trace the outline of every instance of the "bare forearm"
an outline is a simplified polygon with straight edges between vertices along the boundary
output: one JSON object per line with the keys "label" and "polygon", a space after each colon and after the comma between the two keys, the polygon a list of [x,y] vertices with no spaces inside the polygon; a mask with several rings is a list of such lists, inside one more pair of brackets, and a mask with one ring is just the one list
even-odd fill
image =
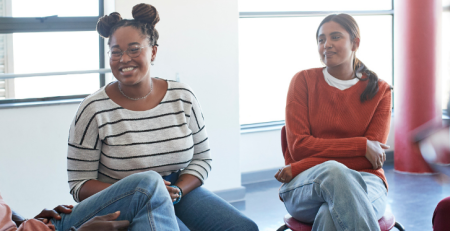
{"label": "bare forearm", "polygon": [[112,184],[102,182],[97,180],[89,180],[82,186],[79,193],[79,197],[80,201],[82,201],[87,198],[95,194],[96,193],[101,191],[105,189],[111,185]]}
{"label": "bare forearm", "polygon": [[178,180],[175,184],[176,185],[180,188],[181,188],[183,192],[183,196],[186,195],[193,190],[198,187],[202,184],[200,180],[195,176],[188,174],[184,174],[180,176]]}

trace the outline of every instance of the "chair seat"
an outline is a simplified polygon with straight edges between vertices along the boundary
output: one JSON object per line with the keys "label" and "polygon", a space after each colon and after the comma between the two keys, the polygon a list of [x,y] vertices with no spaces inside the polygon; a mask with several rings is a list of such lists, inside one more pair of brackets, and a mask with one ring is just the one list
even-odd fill
{"label": "chair seat", "polygon": [[293,231],[311,231],[312,229],[312,224],[303,223],[297,220],[288,214],[286,214],[284,218],[285,225],[290,229]]}
{"label": "chair seat", "polygon": [[[283,218],[287,227],[293,231],[311,231],[312,227],[312,224],[309,224],[303,223],[295,219],[288,214]],[[384,215],[378,222],[380,226],[381,231],[386,231],[390,230],[394,227],[395,223],[395,219],[392,213],[388,211],[386,211]]]}

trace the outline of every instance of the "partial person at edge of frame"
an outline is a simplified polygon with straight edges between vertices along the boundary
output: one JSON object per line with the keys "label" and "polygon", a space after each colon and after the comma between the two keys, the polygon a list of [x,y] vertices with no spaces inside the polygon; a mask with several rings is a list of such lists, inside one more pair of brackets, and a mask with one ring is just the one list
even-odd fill
{"label": "partial person at edge of frame", "polygon": [[[130,20],[122,19],[119,13],[115,12],[101,18],[97,25],[97,31],[103,38],[108,38],[110,64],[112,72],[117,81],[111,83],[87,97],[81,104],[71,125],[68,146],[68,176],[71,195],[81,204],[73,208],[72,216],[82,204],[86,207],[99,206],[122,195],[111,193],[110,189],[127,177],[152,172],[158,173],[166,185],[167,200],[175,205],[166,211],[174,220],[155,217],[150,223],[157,225],[157,230],[244,230],[258,230],[257,225],[228,203],[202,186],[211,171],[211,153],[202,110],[193,90],[186,84],[150,76],[151,68],[155,61],[158,48],[159,35],[154,26],[161,20],[155,6],[141,3],[133,7],[132,14],[134,19]],[[85,220],[89,216],[100,215],[111,212],[106,203],[106,208],[98,213],[80,214],[79,220]],[[127,214],[121,213],[118,219],[132,220]],[[133,221],[129,226],[133,230]],[[179,227],[174,229],[174,224]]]}
{"label": "partial person at edge of frame", "polygon": [[[448,184],[450,180],[450,125],[449,120],[442,123],[439,119],[438,124],[435,120],[431,120],[418,128],[412,132],[413,139],[425,160],[436,175],[434,176],[438,182],[442,184]],[[433,231],[447,231],[450,226],[450,220],[448,219],[450,216],[450,196],[449,196],[439,201],[433,213],[432,220],[431,220]],[[450,98],[449,96],[447,106],[447,116],[450,115]]]}
{"label": "partial person at edge of frame", "polygon": [[391,108],[391,87],[360,61],[356,56],[360,41],[360,30],[354,18],[347,14],[333,14],[326,17],[320,24],[316,33],[319,56],[325,67],[299,71],[292,79],[289,87],[286,106],[286,131],[288,148],[284,155],[286,166],[280,169],[274,177],[283,184],[278,193],[290,215],[301,222],[313,224],[313,230],[380,230],[378,221],[383,215],[386,207],[388,186],[382,167],[386,157],[384,150],[390,148],[386,143],[390,128]]}

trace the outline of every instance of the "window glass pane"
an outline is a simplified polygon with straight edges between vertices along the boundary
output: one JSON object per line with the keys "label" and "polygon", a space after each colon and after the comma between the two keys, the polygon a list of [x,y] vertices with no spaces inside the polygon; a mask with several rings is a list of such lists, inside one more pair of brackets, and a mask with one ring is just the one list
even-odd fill
{"label": "window glass pane", "polygon": [[99,5],[98,1],[92,0],[78,0],[74,1],[70,0],[12,0],[12,17],[41,17],[55,15],[62,17],[90,16],[98,16],[99,10]]}
{"label": "window glass pane", "polygon": [[[450,0],[442,0],[442,3],[443,7],[450,7]],[[449,10],[450,10],[450,9],[446,9]]]}
{"label": "window glass pane", "polygon": [[275,11],[340,11],[383,10],[392,10],[392,0],[343,0],[339,1],[335,0],[318,0],[312,1],[286,0],[239,0],[238,3],[240,12]]}
{"label": "window glass pane", "polygon": [[450,44],[447,42],[450,41],[450,11],[445,11],[447,12],[443,12],[442,19],[442,39],[441,43],[442,47],[442,70],[441,74],[442,78],[441,81],[442,89],[442,109],[447,109],[447,104],[449,99],[450,89]]}
{"label": "window glass pane", "polygon": [[[84,70],[94,70],[99,68],[99,45],[97,32],[94,31],[90,32],[57,32],[35,33],[17,33],[13,34],[13,59],[14,73],[34,73],[57,72]],[[56,96],[82,94],[90,94],[99,88],[99,74],[85,74],[83,75],[68,75],[62,76],[40,77],[20,78],[14,79],[15,98],[30,98]]]}
{"label": "window glass pane", "polygon": [[[322,67],[318,53],[315,35],[317,28],[323,17],[295,17],[293,18],[240,18],[239,23],[239,57],[240,67],[239,71],[240,81],[240,123],[244,124],[273,121],[284,120],[286,95],[290,81],[294,74],[302,70],[317,67]],[[360,49],[356,54],[370,69],[377,73],[380,78],[392,85],[392,16],[359,16],[355,18],[360,27],[361,33]]]}

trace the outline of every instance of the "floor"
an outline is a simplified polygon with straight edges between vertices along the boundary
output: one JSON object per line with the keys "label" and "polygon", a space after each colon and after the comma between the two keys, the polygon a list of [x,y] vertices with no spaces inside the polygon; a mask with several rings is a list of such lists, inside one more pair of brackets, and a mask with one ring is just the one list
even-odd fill
{"label": "floor", "polygon": [[[431,218],[435,207],[440,200],[450,195],[450,185],[440,185],[431,175],[412,175],[395,172],[393,168],[393,164],[386,164],[384,168],[389,185],[388,201],[388,205],[387,209],[390,209],[395,216],[397,221],[401,223],[407,231],[423,231],[432,230]],[[273,231],[280,227],[283,223],[283,217],[287,212],[282,202],[278,198],[277,194],[280,184],[276,180],[244,185],[247,191],[245,201],[241,202],[233,203],[233,205],[258,224],[260,231]]]}

